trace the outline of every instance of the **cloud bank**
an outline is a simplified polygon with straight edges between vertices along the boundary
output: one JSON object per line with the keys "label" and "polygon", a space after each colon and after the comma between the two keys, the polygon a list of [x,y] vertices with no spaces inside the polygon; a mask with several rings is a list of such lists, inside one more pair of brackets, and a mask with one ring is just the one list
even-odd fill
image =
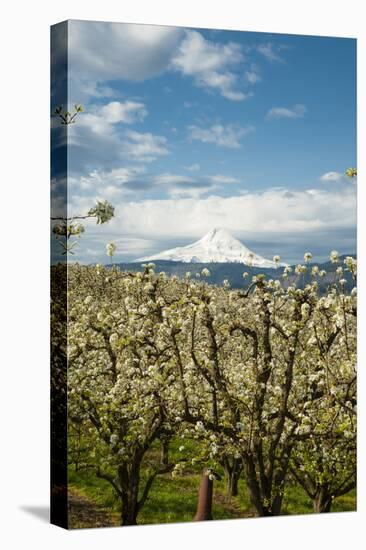
{"label": "cloud bank", "polygon": [[[90,243],[95,239],[105,242],[112,234],[114,238],[133,238],[154,242],[154,246],[147,246],[143,253],[152,253],[164,248],[164,243],[171,245],[186,244],[202,236],[213,227],[224,227],[245,243],[256,241],[269,244],[276,241],[275,251],[283,256],[286,261],[298,253],[300,241],[310,250],[314,247],[326,256],[330,248],[336,248],[349,253],[354,251],[355,243],[356,192],[354,187],[347,187],[337,192],[322,190],[291,191],[283,188],[269,189],[259,193],[249,192],[243,195],[227,197],[211,196],[204,198],[188,198],[133,201],[123,200],[115,202],[116,216],[110,223],[96,228],[92,222],[88,222],[88,230],[83,237],[81,245],[93,248]],[[83,195],[72,198],[71,211],[82,212],[90,207],[90,198]],[[126,258],[138,257],[133,250],[126,247],[124,253]],[[291,250],[286,246],[292,241]]]}

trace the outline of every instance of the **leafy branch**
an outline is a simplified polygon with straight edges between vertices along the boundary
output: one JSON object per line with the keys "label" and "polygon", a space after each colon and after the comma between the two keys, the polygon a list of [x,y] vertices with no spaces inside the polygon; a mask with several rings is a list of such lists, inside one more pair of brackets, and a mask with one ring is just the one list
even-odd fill
{"label": "leafy branch", "polygon": [[55,224],[52,230],[56,237],[59,241],[63,249],[62,255],[64,255],[68,252],[74,255],[73,249],[76,245],[78,241],[69,242],[70,238],[73,236],[80,238],[81,234],[85,232],[85,226],[76,220],[82,220],[90,218],[96,218],[96,224],[103,224],[109,222],[114,216],[115,208],[106,200],[104,201],[97,201],[96,205],[89,210],[86,215],[78,215],[70,217],[51,217],[51,221],[59,221],[59,223]]}
{"label": "leafy branch", "polygon": [[351,178],[357,177],[357,168],[356,168],[351,167],[346,170],[345,175]]}
{"label": "leafy branch", "polygon": [[63,111],[63,105],[59,106],[55,109],[54,114],[60,118],[62,126],[63,125],[67,125],[74,124],[76,120],[76,118],[78,114],[83,112],[83,107],[79,104],[75,104],[74,107],[74,111],[72,112],[67,111]]}
{"label": "leafy branch", "polygon": [[[75,236],[80,238],[81,234],[85,232],[85,227],[77,220],[84,220],[90,218],[96,218],[96,224],[104,224],[114,217],[114,208],[107,200],[102,201],[97,201],[96,205],[88,210],[86,215],[77,215],[70,217],[59,216],[55,217],[51,217],[51,220],[59,222],[54,225],[52,231],[60,243],[63,250],[62,255],[69,253],[74,254],[73,250],[77,244],[77,241],[70,242],[71,237]],[[64,110],[62,105],[57,107],[54,112],[55,116],[59,117],[62,125],[70,125],[75,123],[77,115],[84,111],[82,104],[74,104],[74,110],[71,112]]]}

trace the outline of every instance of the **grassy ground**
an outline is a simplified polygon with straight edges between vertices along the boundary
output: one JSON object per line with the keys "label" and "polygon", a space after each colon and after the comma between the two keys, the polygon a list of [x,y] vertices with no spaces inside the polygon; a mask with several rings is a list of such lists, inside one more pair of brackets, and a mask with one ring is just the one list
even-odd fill
{"label": "grassy ground", "polygon": [[[183,476],[174,478],[169,474],[158,476],[155,480],[147,500],[138,517],[138,524],[167,523],[185,522],[191,521],[196,511],[198,491],[200,480],[201,465],[187,468]],[[69,468],[69,483],[72,505],[70,512],[70,527],[75,528],[91,527],[96,520],[101,527],[105,517],[105,525],[119,525],[120,513],[119,503],[116,499],[111,486],[107,481],[98,478],[89,470],[76,472],[73,468]],[[213,515],[214,519],[229,519],[253,517],[255,514],[251,504],[244,480],[239,481],[239,497],[227,498],[224,477],[221,481],[214,481]],[[312,503],[303,490],[296,485],[288,484],[282,508],[282,514],[304,514],[313,512]],[[356,493],[353,491],[335,500],[332,507],[332,512],[351,511],[356,510]],[[182,441],[177,440],[171,445],[170,458],[173,462],[180,460],[182,456],[178,449],[183,442],[188,453],[191,445],[197,446],[197,442]],[[159,448],[151,450],[147,459],[149,463],[156,462],[159,457]],[[81,510],[83,497],[85,504],[84,514]]]}
{"label": "grassy ground", "polygon": [[[281,514],[285,515],[292,514],[304,514],[313,512],[312,503],[306,494],[302,489],[295,485],[296,486],[290,486],[286,491],[286,495],[283,504]],[[341,512],[356,511],[356,491],[354,490],[347,494],[334,500],[331,511],[334,512]]]}
{"label": "grassy ground", "polygon": [[[196,474],[187,474],[179,478],[173,479],[170,474],[164,474],[155,480],[148,499],[138,518],[138,524],[186,522],[191,521],[196,511],[198,490],[200,480],[200,476]],[[71,470],[69,476],[69,486],[72,493],[85,497],[94,503],[103,510],[111,513],[117,525],[119,518],[119,503],[115,498],[111,487],[108,483],[91,475],[87,472],[76,472]],[[254,515],[251,509],[247,495],[243,490],[244,486],[240,487],[241,497],[229,499],[225,494],[225,486],[223,481],[215,482],[213,509],[213,515],[215,519],[231,519],[241,517],[250,517]],[[75,517],[72,526],[76,528],[85,526],[80,524],[79,518]]]}
{"label": "grassy ground", "polygon": [[[200,476],[195,474],[173,479],[167,474],[156,479],[152,488],[148,499],[138,518],[138,524],[186,522],[191,521],[195,513],[197,504],[197,496]],[[119,503],[115,498],[111,487],[108,483],[91,475],[87,472],[80,472],[70,471],[69,482],[71,493],[80,497],[84,497],[101,512],[98,527],[103,525],[103,511],[107,513],[105,525],[119,525]],[[225,486],[223,481],[214,481],[213,519],[229,519],[251,517],[255,515],[250,503],[244,481],[239,482],[239,496],[229,499],[225,493]],[[281,514],[301,514],[312,513],[312,503],[300,487],[291,486],[287,489]],[[332,512],[351,511],[356,510],[356,500],[355,491],[335,500],[332,508]],[[87,510],[82,516],[71,509],[71,527],[78,528],[93,526],[87,520]]]}

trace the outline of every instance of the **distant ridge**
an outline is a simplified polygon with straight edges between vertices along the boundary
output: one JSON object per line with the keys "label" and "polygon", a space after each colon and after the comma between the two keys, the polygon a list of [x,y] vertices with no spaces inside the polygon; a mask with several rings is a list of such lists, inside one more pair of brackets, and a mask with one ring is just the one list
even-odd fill
{"label": "distant ridge", "polygon": [[161,260],[189,263],[240,263],[248,266],[266,268],[274,268],[278,266],[274,261],[266,259],[250,250],[226,230],[221,228],[214,228],[199,240],[189,245],[166,250],[154,255],[134,260],[134,262],[141,262]]}

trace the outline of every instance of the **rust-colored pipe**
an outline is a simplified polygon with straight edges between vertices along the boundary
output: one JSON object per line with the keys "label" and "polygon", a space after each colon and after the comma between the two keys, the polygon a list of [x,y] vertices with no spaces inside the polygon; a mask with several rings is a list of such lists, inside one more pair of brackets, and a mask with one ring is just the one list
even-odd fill
{"label": "rust-colored pipe", "polygon": [[198,521],[212,520],[212,508],[213,486],[213,482],[214,478],[218,479],[218,476],[212,470],[208,469],[204,469],[200,484],[198,501],[197,510],[193,520]]}

